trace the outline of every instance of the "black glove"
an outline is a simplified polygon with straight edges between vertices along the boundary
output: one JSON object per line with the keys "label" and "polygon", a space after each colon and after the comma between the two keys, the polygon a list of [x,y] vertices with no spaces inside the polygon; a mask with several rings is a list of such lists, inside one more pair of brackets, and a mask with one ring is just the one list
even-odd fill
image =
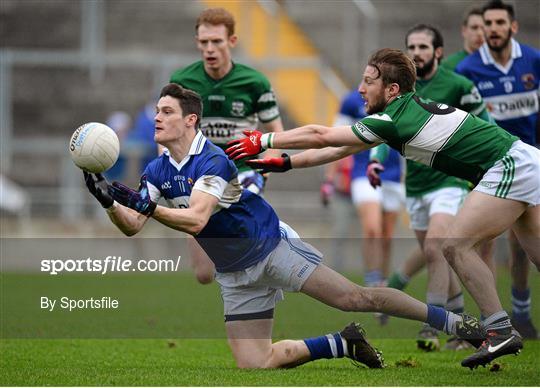
{"label": "black glove", "polygon": [[107,186],[108,188],[108,183],[101,173],[95,174],[95,180],[93,174],[83,171],[83,173],[86,185],[91,194],[96,198],[103,208],[109,208],[113,205],[114,201],[112,197],[108,193]]}
{"label": "black glove", "polygon": [[245,164],[251,167],[251,168],[256,169],[259,173],[264,174],[268,172],[285,172],[292,169],[291,161],[289,155],[284,153],[279,157],[247,160]]}
{"label": "black glove", "polygon": [[145,174],[141,178],[138,192],[118,182],[113,182],[113,184],[108,186],[108,193],[119,203],[149,217],[153,214],[157,205],[156,203],[152,201],[150,195],[147,184],[147,178]]}

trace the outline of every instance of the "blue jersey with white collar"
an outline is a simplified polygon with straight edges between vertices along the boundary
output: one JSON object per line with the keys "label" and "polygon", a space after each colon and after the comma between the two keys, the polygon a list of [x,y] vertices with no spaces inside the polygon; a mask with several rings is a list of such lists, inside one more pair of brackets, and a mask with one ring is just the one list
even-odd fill
{"label": "blue jersey with white collar", "polygon": [[[358,91],[354,90],[345,96],[341,104],[339,114],[333,126],[352,125],[361,119],[367,116],[364,107],[364,100]],[[400,182],[402,166],[400,154],[395,149],[390,149],[388,156],[384,163],[385,170],[380,175],[382,181],[387,181]],[[355,179],[361,177],[365,177],[367,166],[369,162],[369,151],[364,151],[353,155],[354,161],[353,167],[351,173],[351,179]]]}
{"label": "blue jersey with white collar", "polygon": [[242,270],[264,259],[277,245],[280,239],[279,220],[274,210],[264,199],[242,188],[237,178],[238,171],[234,164],[221,149],[213,144],[198,132],[193,141],[187,156],[178,164],[167,151],[147,165],[145,172],[147,176],[149,189],[152,199],[157,202],[162,196],[171,208],[189,208],[189,199],[193,190],[199,190],[218,197],[219,201],[207,224],[195,238],[214,263],[218,272],[230,272]]}
{"label": "blue jersey with white collar", "polygon": [[485,102],[490,115],[496,120],[497,124],[527,143],[533,145],[538,143],[536,136],[539,107],[540,79],[540,51],[536,49],[519,43],[512,38],[511,60],[504,67],[496,62],[492,56],[486,42],[482,45],[480,49],[466,58],[456,67],[456,71],[473,81],[479,90]]}

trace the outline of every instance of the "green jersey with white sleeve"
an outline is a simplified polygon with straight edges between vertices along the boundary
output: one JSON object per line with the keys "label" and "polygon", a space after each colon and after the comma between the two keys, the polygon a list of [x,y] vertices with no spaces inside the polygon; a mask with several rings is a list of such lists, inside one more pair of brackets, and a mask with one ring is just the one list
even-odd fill
{"label": "green jersey with white sleeve", "polygon": [[[185,88],[193,90],[201,96],[203,104],[202,118],[200,127],[203,135],[215,144],[222,148],[226,148],[226,143],[231,140],[243,137],[242,131],[248,129],[256,129],[259,121],[264,123],[272,121],[280,116],[279,110],[275,96],[269,81],[263,74],[252,68],[242,64],[234,63],[232,68],[222,79],[216,80],[210,77],[206,72],[202,61],[197,61],[191,65],[173,72],[169,82],[179,84]],[[243,171],[251,169],[241,161],[236,163],[239,170]]]}
{"label": "green jersey with white sleeve", "polygon": [[397,150],[406,158],[434,168],[445,173],[471,182],[476,185],[491,166],[505,155],[517,138],[496,125],[485,121],[460,109],[420,97],[414,91],[399,96],[389,104],[382,112],[368,116],[352,125],[353,132],[363,142],[374,145],[385,143]]}

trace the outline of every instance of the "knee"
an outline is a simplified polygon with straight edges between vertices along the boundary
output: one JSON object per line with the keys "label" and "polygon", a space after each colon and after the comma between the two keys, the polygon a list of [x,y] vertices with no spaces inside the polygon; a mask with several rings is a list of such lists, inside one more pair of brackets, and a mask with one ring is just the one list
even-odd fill
{"label": "knee", "polygon": [[445,256],[443,254],[442,248],[440,242],[432,241],[427,241],[427,239],[424,243],[423,252],[427,263],[433,263],[439,261],[444,261]]}
{"label": "knee", "polygon": [[373,239],[378,239],[383,237],[382,232],[380,228],[374,225],[366,225],[364,228],[364,238]]}
{"label": "knee", "polygon": [[447,261],[452,267],[462,259],[463,253],[464,248],[462,247],[456,239],[446,239],[442,244],[441,249],[444,257]]}

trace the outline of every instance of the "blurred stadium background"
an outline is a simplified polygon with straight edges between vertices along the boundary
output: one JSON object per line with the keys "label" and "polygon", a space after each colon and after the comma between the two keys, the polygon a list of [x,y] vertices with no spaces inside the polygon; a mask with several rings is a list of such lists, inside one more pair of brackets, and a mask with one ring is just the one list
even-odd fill
{"label": "blurred stadium background", "polygon": [[[404,48],[404,32],[415,23],[429,23],[440,27],[445,39],[445,54],[461,49],[460,25],[463,13],[470,7],[484,2],[445,0],[404,1],[384,0],[318,1],[296,0],[223,1],[123,0],[1,0],[0,5],[0,77],[1,237],[65,237],[120,236],[85,189],[80,172],[69,159],[68,141],[73,130],[83,123],[91,121],[108,122],[128,131],[122,142],[124,162],[112,175],[132,185],[136,185],[142,160],[155,150],[140,133],[129,133],[139,114],[167,81],[172,71],[199,59],[194,40],[194,22],[201,9],[221,5],[235,14],[240,44],[234,54],[235,61],[251,65],[267,74],[276,90],[286,128],[311,122],[331,124],[341,97],[358,83],[369,52],[381,47]],[[266,196],[284,220],[306,237],[319,238],[360,236],[353,209],[349,212],[352,222],[349,236],[332,236],[333,208],[322,208],[319,198],[320,168],[271,176]],[[540,47],[540,3],[536,0],[515,0],[520,27],[518,38],[522,43]],[[175,232],[153,222],[142,236],[178,236]],[[397,233],[409,245],[414,244],[404,216]],[[348,264],[360,265],[357,246],[346,254]],[[396,259],[403,258],[408,251],[397,248],[393,251]]]}

